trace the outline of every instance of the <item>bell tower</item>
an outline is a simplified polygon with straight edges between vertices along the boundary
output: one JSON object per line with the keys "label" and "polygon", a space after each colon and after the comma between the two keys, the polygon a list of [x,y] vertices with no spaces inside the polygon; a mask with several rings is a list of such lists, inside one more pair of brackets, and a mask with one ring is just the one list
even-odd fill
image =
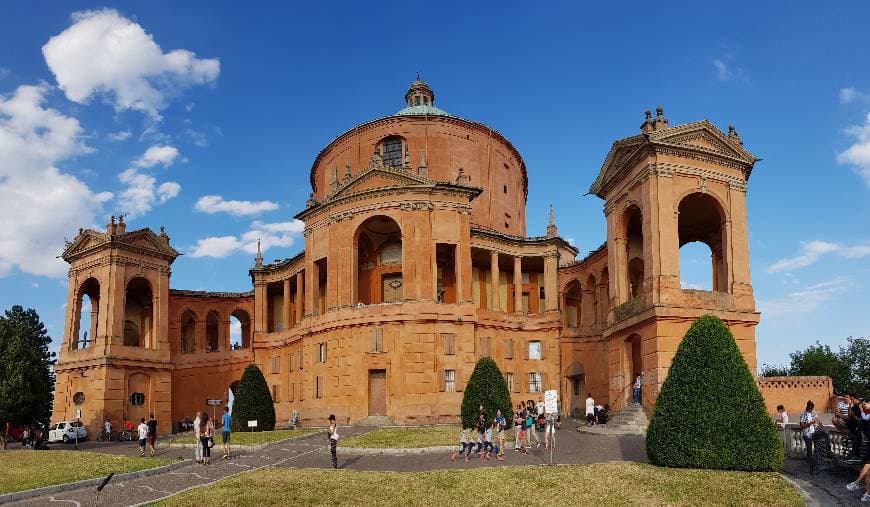
{"label": "bell tower", "polygon": [[57,380],[53,420],[72,420],[80,410],[81,420],[93,431],[97,431],[104,416],[119,422],[124,415],[134,421],[154,413],[160,419],[163,413],[167,430],[170,405],[170,351],[168,337],[168,314],[170,266],[179,253],[169,245],[169,238],[161,227],[159,235],[147,228],[128,232],[123,217],[112,216],[104,231],[82,230],[66,247],[61,257],[70,264],[64,336],[56,369]]}
{"label": "bell tower", "polygon": [[[662,108],[657,108],[655,117],[647,110],[638,135],[615,141],[590,191],[605,201],[604,210],[607,221],[608,268],[612,278],[607,326],[604,334],[608,347],[611,403],[618,407],[626,403],[629,387],[640,374],[644,380],[644,406],[650,406],[667,374],[673,355],[687,329],[696,318],[704,314],[716,315],[728,324],[750,368],[755,369],[755,327],[759,321],[750,280],[746,204],[747,183],[757,158],[745,149],[736,129],[730,125],[727,135],[706,120],[671,127]],[[680,247],[697,241],[709,247],[711,290],[695,290],[681,287]]]}

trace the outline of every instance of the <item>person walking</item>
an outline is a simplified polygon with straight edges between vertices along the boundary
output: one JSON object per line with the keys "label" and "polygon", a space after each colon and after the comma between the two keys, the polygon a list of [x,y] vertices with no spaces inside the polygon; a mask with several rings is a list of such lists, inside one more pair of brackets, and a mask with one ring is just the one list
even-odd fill
{"label": "person walking", "polygon": [[202,463],[203,458],[202,446],[200,442],[200,436],[201,412],[197,411],[196,416],[193,422],[193,429],[195,440],[195,444],[194,448],[195,452],[195,459],[196,463]]}
{"label": "person walking", "polygon": [[480,456],[480,459],[490,460],[490,455],[493,449],[492,439],[493,437],[493,428],[495,425],[494,421],[491,426],[487,427],[484,434],[484,442],[483,451]]}
{"label": "person walking", "polygon": [[[466,428],[463,427],[460,432],[458,455],[462,455],[466,450]],[[454,450],[450,457],[451,462],[455,462],[455,458],[458,452]]]}
{"label": "person walking", "polygon": [[864,464],[861,469],[858,478],[853,482],[846,485],[846,488],[850,491],[855,491],[861,488],[861,482],[865,482],[865,491],[861,498],[861,502],[870,502],[870,464]]}
{"label": "person walking", "polygon": [[815,462],[813,454],[813,437],[820,423],[814,408],[814,404],[811,400],[807,402],[805,410],[801,415],[800,420],[800,427],[802,430],[802,437],[805,443],[807,461],[809,466],[810,474],[813,474],[815,470]]}
{"label": "person walking", "polygon": [[328,434],[330,449],[332,463],[333,469],[337,469],[337,444],[339,437],[337,431],[337,427],[335,415],[331,414],[328,419],[329,419],[329,423]]}
{"label": "person walking", "polygon": [[146,422],[144,417],[140,418],[140,423],[138,427],[138,445],[140,449],[140,456],[144,457],[149,433],[149,428]]}
{"label": "person walking", "polygon": [[787,439],[787,432],[786,427],[789,422],[789,417],[784,407],[785,406],[781,404],[777,406],[777,412],[775,416],[775,423],[778,429],[784,449],[788,450]]}
{"label": "person walking", "polygon": [[106,415],[105,420],[103,426],[103,432],[106,438],[106,441],[111,441],[112,427],[112,425],[109,417],[107,416]]}
{"label": "person walking", "polygon": [[642,379],[641,375],[637,375],[633,387],[633,395],[634,403],[639,405],[641,402],[641,397]]}
{"label": "person walking", "polygon": [[225,406],[221,424],[222,442],[224,453],[222,459],[229,460],[230,458],[230,443],[231,417],[228,406]]}
{"label": "person walking", "polygon": [[518,403],[514,416],[514,427],[515,435],[514,450],[519,451],[522,446],[522,424],[523,420],[522,409],[522,405]]}
{"label": "person walking", "polygon": [[535,439],[535,448],[540,447],[541,444],[536,425],[537,415],[537,408],[533,400],[528,400],[527,405],[527,418],[526,418],[528,429],[528,434],[527,439],[529,444],[529,448],[531,448],[531,440]]}
{"label": "person walking", "polygon": [[200,425],[200,444],[202,448],[202,464],[207,465],[210,463],[210,452],[213,445],[214,427],[207,414],[204,411],[201,416]]}
{"label": "person walking", "polygon": [[588,396],[585,402],[585,413],[588,425],[595,425],[595,402],[593,398],[591,393],[588,393]]}
{"label": "person walking", "polygon": [[497,459],[503,461],[505,446],[505,433],[506,421],[500,409],[498,409],[494,421],[496,425],[496,437],[498,450],[496,454]]}
{"label": "person walking", "polygon": [[149,429],[148,440],[150,456],[154,457],[156,453],[157,422],[157,421],[154,415],[155,414],[151,414],[149,420],[147,424]]}

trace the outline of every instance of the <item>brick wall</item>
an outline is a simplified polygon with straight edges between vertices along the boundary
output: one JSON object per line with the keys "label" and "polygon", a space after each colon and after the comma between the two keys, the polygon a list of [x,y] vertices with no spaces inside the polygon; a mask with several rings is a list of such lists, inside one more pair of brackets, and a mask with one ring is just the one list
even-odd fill
{"label": "brick wall", "polygon": [[787,412],[793,417],[804,411],[807,400],[813,400],[817,412],[830,412],[833,395],[832,378],[825,376],[784,376],[782,377],[759,377],[758,382],[768,413],[775,413],[777,405],[783,404]]}

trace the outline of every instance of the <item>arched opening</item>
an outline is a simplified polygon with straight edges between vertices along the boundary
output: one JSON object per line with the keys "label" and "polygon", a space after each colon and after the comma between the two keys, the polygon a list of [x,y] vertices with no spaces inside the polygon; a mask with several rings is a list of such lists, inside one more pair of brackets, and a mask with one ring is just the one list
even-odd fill
{"label": "arched opening", "polygon": [[[678,209],[678,231],[680,251],[680,279],[682,288],[697,288],[716,291],[728,291],[727,270],[724,245],[724,213],[719,203],[712,195],[705,193],[692,193],[681,200]],[[708,279],[710,285],[693,280],[695,270],[700,273],[708,270],[699,267],[706,264],[713,273]],[[705,255],[709,255],[709,264],[701,263]],[[697,243],[706,245],[708,250]],[[697,265],[698,269],[693,269],[693,265]]]}
{"label": "arched opening", "polygon": [[402,236],[400,227],[394,219],[384,216],[376,216],[368,219],[359,226],[355,236],[355,243],[357,250],[357,302],[363,304],[393,303],[403,301],[402,244]]}
{"label": "arched opening", "polygon": [[96,338],[97,332],[99,308],[100,286],[99,282],[93,278],[89,278],[80,286],[76,301],[76,307],[77,309],[74,336],[76,337],[72,345],[73,349],[81,349],[88,348]]}
{"label": "arched opening", "polygon": [[581,312],[581,306],[582,300],[580,283],[576,280],[572,280],[566,287],[564,299],[564,304],[566,315],[566,326],[569,328],[577,328],[580,322]]}
{"label": "arched opening", "polygon": [[153,348],[152,338],[153,320],[153,295],[150,284],[146,279],[139,277],[130,280],[127,285],[125,305],[125,314],[123,344],[129,346]]}
{"label": "arched opening", "polygon": [[230,338],[232,351],[250,347],[251,326],[249,314],[245,310],[237,309],[231,313],[230,320]]}
{"label": "arched opening", "polygon": [[626,404],[632,395],[632,388],[638,376],[642,375],[643,370],[642,359],[642,340],[641,336],[635,333],[630,335],[626,338],[624,343],[625,357],[625,365],[623,369],[623,375],[625,378],[623,384],[624,393]]}
{"label": "arched opening", "polygon": [[571,417],[578,418],[582,417],[585,412],[585,369],[581,363],[575,362],[568,367],[565,374],[569,384],[568,388],[569,396],[569,412]]}
{"label": "arched opening", "polygon": [[181,314],[181,353],[186,354],[194,353],[196,349],[195,328],[196,330],[196,316],[191,310],[187,310]]}
{"label": "arched opening", "polygon": [[594,275],[590,274],[587,279],[586,288],[587,304],[585,322],[588,325],[593,325],[597,323],[598,319],[598,306],[597,284]]}
{"label": "arched opening", "polygon": [[217,352],[219,349],[219,318],[216,311],[212,310],[207,314],[206,323],[206,352]]}
{"label": "arched opening", "polygon": [[284,285],[283,281],[267,283],[267,332],[275,332],[283,330],[288,327],[284,320],[283,310],[285,293],[284,292]]}
{"label": "arched opening", "polygon": [[631,205],[623,215],[623,232],[625,240],[625,273],[629,299],[637,297],[642,293],[644,276],[644,260],[643,256],[644,242],[641,211],[637,206]]}

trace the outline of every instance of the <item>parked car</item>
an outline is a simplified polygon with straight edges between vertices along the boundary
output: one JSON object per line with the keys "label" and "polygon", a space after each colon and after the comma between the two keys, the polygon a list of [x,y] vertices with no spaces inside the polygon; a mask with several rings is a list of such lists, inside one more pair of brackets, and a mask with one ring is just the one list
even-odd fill
{"label": "parked car", "polygon": [[83,440],[87,438],[87,429],[81,422],[73,421],[61,421],[50,427],[48,442],[56,442],[61,441],[64,443],[68,443],[75,440]]}

